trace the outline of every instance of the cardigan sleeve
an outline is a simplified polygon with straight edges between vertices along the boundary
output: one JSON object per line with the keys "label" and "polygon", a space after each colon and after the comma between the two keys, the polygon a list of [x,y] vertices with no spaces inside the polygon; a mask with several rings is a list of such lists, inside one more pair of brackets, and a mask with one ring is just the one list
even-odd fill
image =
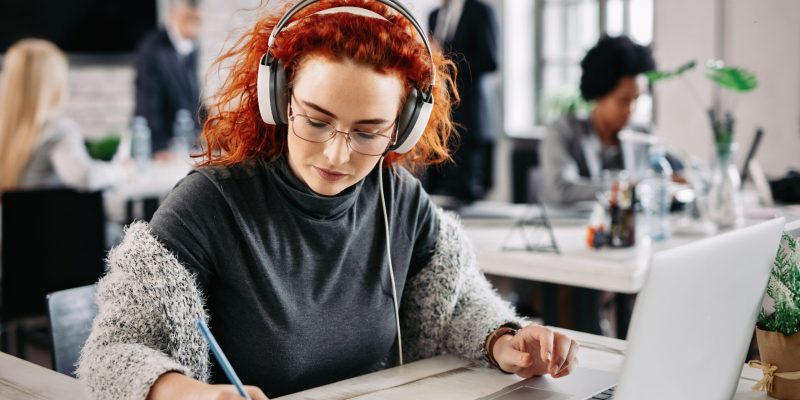
{"label": "cardigan sleeve", "polygon": [[192,276],[153,235],[146,223],[136,222],[127,229],[123,242],[111,251],[108,258],[110,272],[99,281],[97,288],[98,317],[94,320],[91,333],[81,353],[77,373],[81,382],[93,399],[145,399],[151,386],[161,374],[171,371],[176,371],[195,379],[207,381],[209,374],[208,348],[195,325],[199,318],[207,319],[201,295]]}
{"label": "cardigan sleeve", "polygon": [[455,354],[487,365],[482,352],[486,336],[497,327],[509,324],[518,328],[529,322],[517,316],[512,306],[500,298],[478,268],[473,250],[460,222],[456,216],[437,209],[439,224],[439,232],[434,253],[429,264],[410,279],[407,285],[400,311],[404,345],[404,355],[410,360],[422,359],[445,353]]}

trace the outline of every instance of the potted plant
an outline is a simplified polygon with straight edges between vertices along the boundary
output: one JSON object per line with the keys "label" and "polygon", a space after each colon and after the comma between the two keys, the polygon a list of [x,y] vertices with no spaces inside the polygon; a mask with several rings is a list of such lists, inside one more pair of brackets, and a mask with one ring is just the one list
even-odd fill
{"label": "potted plant", "polygon": [[753,388],[757,390],[766,390],[771,397],[786,400],[800,400],[800,251],[797,238],[788,233],[784,233],[774,261],[773,267],[757,322],[756,333],[761,361],[750,361],[750,366],[762,369],[764,376]]}
{"label": "potted plant", "polygon": [[[714,152],[713,168],[708,196],[708,206],[711,220],[719,227],[724,228],[731,227],[741,224],[743,217],[743,209],[739,189],[741,183],[738,172],[731,158],[734,150],[735,111],[739,94],[749,92],[757,88],[758,82],[755,75],[741,68],[725,66],[722,61],[713,60],[706,63],[706,77],[719,87],[726,90],[727,95],[723,94],[718,104],[707,109],[709,119],[713,134]],[[672,71],[651,71],[647,75],[651,83],[674,77],[679,77],[697,65],[693,60]]]}

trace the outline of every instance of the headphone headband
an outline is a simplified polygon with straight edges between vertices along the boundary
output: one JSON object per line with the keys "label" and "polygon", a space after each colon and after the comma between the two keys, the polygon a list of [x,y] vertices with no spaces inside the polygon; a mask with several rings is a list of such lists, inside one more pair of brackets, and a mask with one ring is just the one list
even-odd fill
{"label": "headphone headband", "polygon": [[[429,95],[435,85],[436,81],[435,65],[433,59],[432,48],[426,34],[422,29],[418,22],[407,8],[397,0],[374,0],[385,5],[399,13],[411,23],[421,39],[429,55],[429,59],[431,63],[431,89],[427,94]],[[269,37],[267,53],[268,53],[277,37],[277,36],[287,25],[289,20],[297,13],[301,10],[321,0],[303,0],[295,5],[288,11],[282,17],[273,29]],[[362,7],[348,6],[348,8],[360,8]]]}

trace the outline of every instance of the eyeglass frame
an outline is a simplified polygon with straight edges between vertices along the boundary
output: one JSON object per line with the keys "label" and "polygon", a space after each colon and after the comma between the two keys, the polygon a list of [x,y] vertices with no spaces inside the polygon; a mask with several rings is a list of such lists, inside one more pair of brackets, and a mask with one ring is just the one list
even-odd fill
{"label": "eyeglass frame", "polygon": [[[348,149],[362,155],[371,156],[379,156],[385,154],[387,150],[396,143],[397,126],[398,120],[396,119],[388,126],[376,132],[372,132],[356,130],[344,131],[336,129],[334,125],[328,122],[311,117],[306,114],[301,114],[293,112],[292,100],[297,100],[293,93],[290,93],[289,110],[289,120],[292,124],[291,130],[294,135],[302,140],[312,143],[325,143],[329,142],[335,138],[337,133],[345,135],[345,141]],[[294,121],[294,116],[299,116],[307,119],[311,121],[321,123],[330,126],[331,130],[329,138],[323,141],[315,141],[304,138],[295,132]],[[376,154],[372,154],[364,153],[353,148],[350,135],[354,132],[381,136],[390,140],[383,152]],[[391,129],[394,132],[389,136],[382,134],[382,133]],[[305,112],[302,108],[298,105],[301,111]]]}

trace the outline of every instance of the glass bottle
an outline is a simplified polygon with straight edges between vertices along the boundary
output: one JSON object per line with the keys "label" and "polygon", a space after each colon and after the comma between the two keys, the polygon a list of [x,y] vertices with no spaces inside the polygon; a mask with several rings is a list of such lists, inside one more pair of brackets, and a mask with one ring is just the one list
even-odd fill
{"label": "glass bottle", "polygon": [[655,146],[650,149],[649,171],[646,178],[639,183],[637,189],[644,214],[647,235],[654,241],[659,241],[667,239],[671,236],[670,213],[672,198],[670,191],[670,186],[673,171],[663,148]]}
{"label": "glass bottle", "polygon": [[132,122],[131,129],[131,149],[132,157],[141,171],[149,166],[152,156],[151,131],[148,125],[146,118],[142,116],[135,116]]}

